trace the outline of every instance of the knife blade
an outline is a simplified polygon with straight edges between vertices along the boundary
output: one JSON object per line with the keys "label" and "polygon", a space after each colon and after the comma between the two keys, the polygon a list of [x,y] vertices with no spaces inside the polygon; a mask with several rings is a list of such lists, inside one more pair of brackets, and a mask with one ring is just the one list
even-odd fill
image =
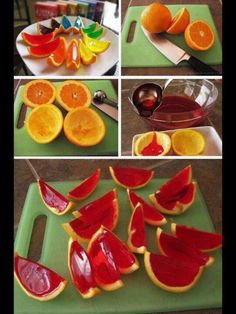
{"label": "knife blade", "polygon": [[115,107],[111,107],[111,106],[104,103],[102,104],[97,105],[96,103],[92,102],[92,105],[96,107],[96,108],[100,110],[113,119],[113,120],[118,121],[118,111]]}
{"label": "knife blade", "polygon": [[187,61],[192,67],[196,71],[202,74],[205,74],[220,75],[220,73],[198,59],[188,54],[187,52],[170,41],[161,34],[156,34],[148,32],[145,28],[141,26],[142,29],[144,33],[147,38],[157,50],[158,50],[168,59],[173,63],[176,65],[183,61]]}

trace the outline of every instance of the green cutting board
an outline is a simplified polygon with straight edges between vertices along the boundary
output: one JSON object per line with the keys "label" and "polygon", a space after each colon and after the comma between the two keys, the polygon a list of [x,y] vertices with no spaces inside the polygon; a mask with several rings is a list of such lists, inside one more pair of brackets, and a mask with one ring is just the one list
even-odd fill
{"label": "green cutting board", "polygon": [[[143,32],[140,25],[140,16],[145,7],[145,6],[132,7],[131,5],[128,9],[122,31],[122,37],[121,42],[122,50],[122,67],[169,67],[176,66],[163,55],[148,41]],[[180,9],[184,7],[188,9],[191,17],[191,21],[195,19],[203,19],[211,26],[215,36],[215,41],[212,47],[207,51],[202,52],[194,51],[186,45],[183,34],[175,35],[171,35],[165,34],[166,38],[167,38],[178,46],[182,48],[190,54],[196,57],[202,61],[210,65],[218,64],[222,64],[222,49],[218,34],[210,11],[208,5],[194,5],[183,4],[179,5],[167,5],[171,12],[172,16]],[[133,39],[133,41],[129,43],[127,41],[130,26],[132,22],[137,22]],[[186,65],[186,62],[182,62],[178,65]]]}
{"label": "green cutting board", "polygon": [[[59,137],[49,144],[38,144],[31,139],[28,134],[24,125],[22,128],[17,128],[17,124],[23,101],[22,100],[21,93],[23,86],[21,86],[18,91],[15,99],[14,108],[14,155],[17,156],[81,156],[118,155],[118,123],[100,110],[91,105],[91,108],[95,110],[100,115],[104,122],[106,127],[106,134],[102,141],[97,145],[90,147],[78,147],[69,142],[62,131]],[[106,93],[108,98],[117,99],[117,96],[112,84],[109,80],[86,80],[88,81],[83,81],[89,88],[92,94],[97,90],[104,90]],[[58,105],[62,111],[64,116],[66,115],[66,111],[62,107]],[[59,85],[59,83],[54,83],[55,87]],[[27,109],[27,114],[29,113],[30,109]],[[57,101],[53,103],[57,105]]]}
{"label": "green cutting board", "polygon": [[[32,183],[29,188],[19,225],[15,242],[15,249],[20,255],[27,256],[32,229],[35,218],[39,215],[47,215],[46,228],[40,262],[51,268],[69,280],[69,284],[58,297],[48,302],[39,302],[28,297],[21,289],[15,280],[14,295],[15,314],[104,314],[111,313],[128,314],[147,313],[221,307],[222,279],[222,260],[220,250],[212,253],[215,258],[214,264],[205,270],[196,286],[186,293],[176,294],[164,291],[152,283],[145,272],[143,262],[143,255],[139,255],[140,269],[130,275],[121,275],[125,286],[113,292],[102,291],[101,294],[92,299],[84,300],[76,291],[72,285],[67,267],[67,250],[68,236],[60,225],[74,218],[69,212],[63,216],[56,216],[47,209],[40,198],[36,184]],[[117,186],[118,199],[120,211],[119,220],[115,232],[126,242],[127,226],[131,211],[127,198],[126,190],[118,186],[111,180],[100,180],[96,189],[89,198],[81,202],[81,206],[105,193],[105,192]],[[190,225],[210,231],[214,230],[206,205],[198,188],[197,187],[196,199],[193,205],[182,215],[173,219],[177,222]],[[139,194],[144,197],[156,190],[165,180],[161,179],[153,179],[147,186],[138,190]],[[155,227],[146,226],[148,245],[149,250],[156,251],[155,242]],[[50,182],[53,187],[65,194],[77,182]],[[163,229],[168,230],[168,227]]]}

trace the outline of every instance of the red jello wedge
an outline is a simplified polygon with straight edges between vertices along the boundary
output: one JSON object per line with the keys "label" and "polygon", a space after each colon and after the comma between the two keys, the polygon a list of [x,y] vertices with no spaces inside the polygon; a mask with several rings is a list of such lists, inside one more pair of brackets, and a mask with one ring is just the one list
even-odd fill
{"label": "red jello wedge", "polygon": [[48,56],[54,51],[55,51],[60,43],[60,38],[57,38],[47,43],[41,44],[36,46],[28,47],[27,46],[28,51],[31,56],[38,57],[40,58]]}
{"label": "red jello wedge", "polygon": [[104,204],[104,209],[99,208],[99,212],[95,212],[94,214],[89,215],[85,214],[69,222],[62,225],[65,231],[75,240],[79,242],[88,242],[96,231],[103,225],[108,229],[113,230],[117,224],[118,218],[118,212],[119,212],[117,200],[115,198],[109,205],[109,207],[105,206],[108,204]]}
{"label": "red jello wedge", "polygon": [[[100,242],[106,242],[108,243],[112,253],[115,262],[121,274],[128,274],[133,272],[139,268],[139,264],[138,261],[135,256],[129,249],[125,243],[117,236],[114,233],[103,226],[101,226],[99,230],[94,234],[93,239],[94,241],[97,237],[98,238]],[[91,239],[90,244],[92,241]]]}
{"label": "red jello wedge", "polygon": [[143,208],[144,218],[145,222],[151,225],[158,226],[162,225],[166,223],[166,219],[165,218],[157,209],[150,205],[146,202],[139,196],[133,191],[129,189],[127,189],[128,198],[132,209],[133,210],[138,203],[142,204]]}
{"label": "red jello wedge", "polygon": [[115,290],[122,287],[123,283],[120,278],[120,273],[118,268],[114,260],[114,258],[111,252],[111,249],[108,243],[100,240],[100,237],[95,235],[88,245],[87,251],[92,263],[94,271],[94,277],[97,284],[103,289],[109,291]]}
{"label": "red jello wedge", "polygon": [[117,190],[113,189],[95,200],[90,202],[83,206],[78,210],[72,212],[72,214],[76,217],[84,216],[83,217],[83,219],[88,220],[92,217],[96,215],[96,216],[101,214],[100,213],[107,209],[114,206],[113,205],[113,201],[118,199],[117,198],[116,191]]}
{"label": "red jello wedge", "polygon": [[77,70],[80,66],[81,61],[80,58],[78,43],[76,39],[72,39],[69,44],[67,51],[66,60],[66,67],[72,70]]}
{"label": "red jello wedge", "polygon": [[78,242],[70,238],[68,244],[68,266],[73,284],[78,291],[81,295],[85,299],[93,297],[101,291],[97,287],[94,277],[94,271],[90,260],[86,252]]}
{"label": "red jello wedge", "polygon": [[158,191],[154,194],[149,195],[149,199],[158,210],[163,213],[173,215],[179,215],[186,211],[192,204],[193,203],[195,199],[196,188],[196,184],[197,183],[193,182],[183,188],[178,194],[174,195],[172,195],[162,194],[161,191]]}
{"label": "red jello wedge", "polygon": [[211,251],[215,250],[221,247],[222,245],[222,235],[218,233],[214,233],[208,232],[184,225],[181,225],[173,223],[171,225],[171,231],[173,235],[174,236],[188,244],[193,246],[202,251],[208,252]]}
{"label": "red jello wedge", "polygon": [[190,263],[193,262],[197,263],[201,266],[207,266],[211,265],[214,261],[214,258],[209,256],[208,255],[193,247],[181,240],[174,237],[163,232],[161,228],[157,228],[157,234],[156,232],[157,242],[157,246],[161,253],[162,254],[166,256],[172,257],[177,259],[189,261]]}
{"label": "red jello wedge", "polygon": [[58,215],[62,215],[64,214],[71,209],[74,205],[75,204],[69,201],[60,193],[47,184],[42,180],[38,178],[37,183],[39,190],[40,195],[46,207],[50,210],[55,214]]}
{"label": "red jello wedge", "polygon": [[177,259],[173,257],[168,257],[166,256],[148,252],[146,251],[144,255],[144,262],[146,271],[149,277],[153,283],[162,289],[170,292],[179,293],[187,291],[193,287],[201,276],[203,269],[199,264],[190,262],[189,261]]}
{"label": "red jello wedge", "polygon": [[52,32],[45,34],[30,34],[23,32],[22,31],[21,35],[24,41],[28,44],[32,46],[35,46],[47,43],[51,41],[54,37],[54,33]]}
{"label": "red jello wedge", "polygon": [[19,256],[16,252],[14,255],[14,273],[15,277],[23,291],[30,297],[40,301],[47,301],[52,299],[59,295],[64,289],[67,283],[67,281],[62,277],[55,272],[48,268],[40,264]]}
{"label": "red jello wedge", "polygon": [[113,167],[109,167],[110,173],[114,181],[119,185],[125,188],[136,189],[136,188],[140,188],[146,185],[151,179],[153,177],[154,171],[140,168],[129,168]]}
{"label": "red jello wedge", "polygon": [[60,42],[58,46],[53,52],[52,55],[51,53],[47,59],[47,63],[52,66],[58,67],[62,65],[65,59],[66,53],[66,41],[64,37],[60,37]]}
{"label": "red jello wedge", "polygon": [[84,199],[90,195],[95,189],[99,180],[101,170],[98,168],[88,177],[85,179],[78,185],[68,192],[68,197],[78,201]]}
{"label": "red jello wedge", "polygon": [[143,254],[146,250],[146,238],[144,220],[143,209],[142,204],[138,203],[135,208],[131,215],[128,227],[128,238],[127,243],[130,250],[135,253]]}
{"label": "red jello wedge", "polygon": [[164,184],[163,184],[159,190],[164,195],[165,193],[168,197],[170,195],[174,197],[174,196],[179,194],[180,192],[181,194],[182,189],[190,184],[192,180],[192,169],[191,165],[189,165],[181,170],[174,176],[170,179]]}

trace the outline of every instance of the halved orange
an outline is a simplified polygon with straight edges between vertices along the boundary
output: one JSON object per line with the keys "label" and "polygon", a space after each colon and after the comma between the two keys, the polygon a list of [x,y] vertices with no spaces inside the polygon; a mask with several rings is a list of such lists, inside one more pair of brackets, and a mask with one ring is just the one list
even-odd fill
{"label": "halved orange", "polygon": [[[138,138],[134,145],[134,152],[136,156],[162,156],[168,154],[169,151],[171,147],[171,141],[169,135],[163,132],[158,132],[152,131],[143,134]],[[160,145],[161,150],[158,151],[157,147],[159,147]],[[149,148],[148,150],[146,149]]]}
{"label": "halved orange", "polygon": [[97,112],[89,108],[79,107],[68,112],[65,118],[64,123],[64,132],[69,141],[74,144],[78,146],[93,146],[101,142],[105,134],[106,130],[105,125],[102,119]]}
{"label": "halved orange", "polygon": [[91,93],[87,86],[83,83],[75,80],[67,80],[60,84],[58,88],[57,87],[56,98],[57,100],[62,107],[68,111],[72,110],[79,107],[86,107],[90,106],[92,98]]}
{"label": "halved orange", "polygon": [[52,83],[47,80],[33,80],[24,85],[22,92],[22,97],[24,104],[32,108],[43,105],[48,104],[52,104],[55,99],[56,93],[56,89]]}
{"label": "halved orange", "polygon": [[202,134],[201,133],[194,130],[188,129],[179,129],[174,132],[171,137],[172,145],[172,147],[174,151],[177,155],[186,155],[191,156],[200,155],[203,151],[205,147],[205,140]]}
{"label": "halved orange", "polygon": [[37,143],[44,144],[52,142],[60,133],[62,129],[63,125],[63,116],[60,110],[54,105],[42,105],[35,108],[31,111],[27,117],[25,122],[27,131],[30,137]]}
{"label": "halved orange", "polygon": [[182,8],[176,13],[172,19],[170,27],[168,28],[166,32],[170,34],[178,34],[184,32],[190,21],[190,15],[187,9],[186,8]]}
{"label": "halved orange", "polygon": [[203,51],[207,50],[212,47],[212,46],[214,42],[214,34],[211,28],[208,23],[202,20],[193,20],[187,27],[184,34],[186,43],[188,46],[194,50],[199,51]]}

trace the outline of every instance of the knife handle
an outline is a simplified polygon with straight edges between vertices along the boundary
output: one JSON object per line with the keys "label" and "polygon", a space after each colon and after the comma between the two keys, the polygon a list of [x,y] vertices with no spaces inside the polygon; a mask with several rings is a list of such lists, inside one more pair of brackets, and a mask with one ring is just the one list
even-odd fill
{"label": "knife handle", "polygon": [[222,75],[217,71],[213,69],[213,68],[206,64],[201,61],[193,56],[191,56],[187,61],[192,67],[193,69],[201,74],[214,75]]}

